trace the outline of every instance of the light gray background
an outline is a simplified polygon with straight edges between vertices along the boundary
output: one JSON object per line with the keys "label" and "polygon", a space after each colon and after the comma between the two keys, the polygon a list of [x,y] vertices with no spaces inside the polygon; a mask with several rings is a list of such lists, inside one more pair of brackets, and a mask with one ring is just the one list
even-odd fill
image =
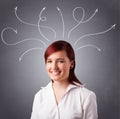
{"label": "light gray background", "polygon": [[[14,8],[18,5],[18,15],[25,21],[35,24],[37,24],[38,18],[39,13],[43,7],[46,7],[46,11],[42,14],[47,17],[47,21],[42,24],[47,25],[53,27],[57,32],[57,39],[62,39],[61,35],[62,31],[62,25],[59,14],[56,9],[57,5],[61,9],[65,22],[65,40],[67,40],[67,34],[70,28],[72,28],[76,24],[72,16],[72,10],[76,7],[84,7],[86,14],[85,19],[91,16],[94,12],[94,10],[98,8],[99,11],[89,23],[83,24],[76,29],[71,35],[70,39],[70,43],[73,44],[77,38],[84,34],[93,32],[102,31],[108,28],[113,24],[117,24],[115,29],[113,29],[107,33],[102,35],[87,37],[81,40],[76,47],[88,44],[92,44],[96,45],[101,48],[101,52],[99,52],[93,48],[84,48],[76,52],[76,74],[81,82],[86,85],[86,87],[92,90],[96,93],[98,105],[98,109],[99,119],[119,119],[119,113],[120,101],[119,94],[120,96],[119,81],[119,19],[119,0],[0,0],[0,32],[6,27],[12,27],[18,30],[18,34],[16,35],[12,31],[5,32],[4,37],[7,42],[11,43],[25,39],[31,37],[38,38],[44,41],[47,45],[54,41],[53,35],[47,31],[43,31],[50,40],[50,42],[45,41],[39,33],[35,27],[30,26],[20,23],[15,16],[14,12]],[[33,100],[35,93],[39,90],[41,86],[45,86],[50,80],[47,75],[44,63],[43,52],[37,50],[30,52],[24,56],[21,62],[18,61],[20,55],[26,50],[33,47],[43,47],[40,43],[33,41],[22,43],[15,46],[6,46],[0,38],[0,119],[29,119],[31,113]],[[79,9],[75,16],[79,19],[81,18],[81,12]]]}

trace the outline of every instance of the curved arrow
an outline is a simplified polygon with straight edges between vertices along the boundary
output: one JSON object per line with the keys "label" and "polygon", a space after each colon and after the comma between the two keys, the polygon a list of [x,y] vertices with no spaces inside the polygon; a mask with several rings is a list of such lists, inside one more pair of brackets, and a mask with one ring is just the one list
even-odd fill
{"label": "curved arrow", "polygon": [[27,50],[23,53],[22,54],[19,58],[19,62],[21,62],[24,56],[25,55],[30,52],[34,50],[42,50],[44,48],[38,48],[40,47],[36,48],[38,47],[34,48],[31,48]]}
{"label": "curved arrow", "polygon": [[85,45],[80,47],[74,50],[76,50],[77,51],[83,48],[90,47],[97,49],[100,53],[101,49],[95,45],[89,44],[87,45]]}
{"label": "curved arrow", "polygon": [[63,29],[62,32],[63,30],[62,35],[63,39],[64,39],[65,29],[64,19],[61,11],[59,7],[57,7],[57,10],[59,11],[62,21],[62,25]]}
{"label": "curved arrow", "polygon": [[75,41],[74,46],[79,42],[77,41],[79,41],[83,38],[91,36],[100,35],[105,33],[108,32],[114,28],[115,28],[116,24],[112,25],[111,27],[104,31],[95,33],[86,34],[82,36],[77,40]]}
{"label": "curved arrow", "polygon": [[42,40],[35,38],[29,38],[22,40],[18,42],[12,43],[8,43],[4,40],[3,35],[6,30],[11,30],[17,34],[17,30],[11,27],[7,27],[3,29],[1,33],[1,37],[2,41],[5,45],[15,45],[28,41],[36,41],[40,42],[44,45],[45,49],[46,47],[45,41],[44,43]]}

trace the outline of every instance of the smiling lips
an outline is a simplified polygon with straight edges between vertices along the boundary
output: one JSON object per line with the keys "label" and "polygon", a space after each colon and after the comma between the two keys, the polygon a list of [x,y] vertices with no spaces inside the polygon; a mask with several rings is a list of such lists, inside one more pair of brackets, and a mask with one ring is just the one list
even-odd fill
{"label": "smiling lips", "polygon": [[50,73],[55,76],[57,76],[62,72],[58,70],[54,70],[56,71],[51,71]]}

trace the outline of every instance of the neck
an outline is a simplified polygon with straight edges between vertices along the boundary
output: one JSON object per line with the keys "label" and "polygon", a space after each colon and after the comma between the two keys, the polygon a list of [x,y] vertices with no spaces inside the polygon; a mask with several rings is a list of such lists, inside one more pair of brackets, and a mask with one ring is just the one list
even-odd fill
{"label": "neck", "polygon": [[70,83],[67,81],[54,81],[52,84],[54,88],[61,89],[66,89]]}

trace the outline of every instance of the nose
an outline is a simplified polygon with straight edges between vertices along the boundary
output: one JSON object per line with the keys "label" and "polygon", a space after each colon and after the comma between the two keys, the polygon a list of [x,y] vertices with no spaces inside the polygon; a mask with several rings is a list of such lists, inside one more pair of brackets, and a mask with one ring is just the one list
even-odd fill
{"label": "nose", "polygon": [[52,69],[54,70],[58,69],[58,67],[57,62],[53,62],[52,65]]}

